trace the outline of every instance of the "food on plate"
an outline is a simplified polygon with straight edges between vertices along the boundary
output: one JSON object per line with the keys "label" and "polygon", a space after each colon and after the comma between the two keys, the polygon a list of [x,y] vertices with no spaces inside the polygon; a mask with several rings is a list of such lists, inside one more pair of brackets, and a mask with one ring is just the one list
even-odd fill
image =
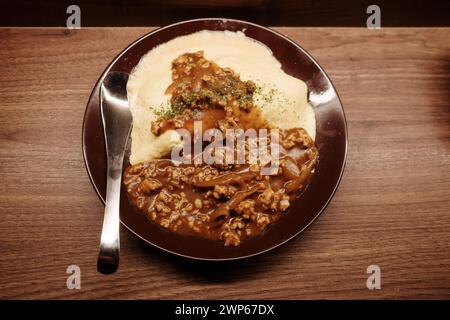
{"label": "food on plate", "polygon": [[203,31],[174,39],[153,49],[143,57],[130,76],[127,86],[128,98],[133,120],[130,166],[124,172],[123,181],[130,201],[153,221],[169,231],[223,241],[225,246],[239,246],[243,240],[256,236],[281,217],[306,186],[317,166],[319,154],[315,142],[315,114],[307,100],[307,88],[304,82],[286,74],[268,47],[238,32],[224,32]]}

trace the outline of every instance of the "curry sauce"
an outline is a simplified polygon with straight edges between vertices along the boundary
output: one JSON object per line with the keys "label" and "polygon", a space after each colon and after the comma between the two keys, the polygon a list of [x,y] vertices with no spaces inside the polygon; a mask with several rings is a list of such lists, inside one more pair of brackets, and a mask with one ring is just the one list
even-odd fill
{"label": "curry sauce", "polygon": [[[318,151],[312,139],[304,129],[296,128],[281,130],[270,127],[262,117],[258,108],[253,103],[253,97],[256,87],[252,81],[242,81],[238,74],[227,68],[222,68],[213,62],[205,59],[202,52],[183,54],[172,62],[172,84],[168,87],[166,92],[171,95],[170,106],[167,111],[159,113],[157,120],[150,124],[152,133],[159,135],[168,130],[183,128],[194,133],[194,121],[201,121],[203,130],[216,128],[225,134],[229,129],[266,129],[270,132],[277,132],[276,145],[279,151],[275,171],[268,175],[262,175],[262,169],[269,165],[268,161],[249,162],[249,154],[245,153],[245,163],[230,163],[224,160],[210,164],[198,164],[174,163],[169,157],[130,166],[125,170],[123,180],[130,201],[144,214],[163,228],[182,234],[199,236],[209,239],[223,241],[225,246],[237,246],[244,240],[261,233],[272,223],[278,220],[305,187],[314,171],[318,161]],[[252,140],[245,139],[240,142],[245,151],[250,150]],[[237,153],[238,144],[232,146]]]}

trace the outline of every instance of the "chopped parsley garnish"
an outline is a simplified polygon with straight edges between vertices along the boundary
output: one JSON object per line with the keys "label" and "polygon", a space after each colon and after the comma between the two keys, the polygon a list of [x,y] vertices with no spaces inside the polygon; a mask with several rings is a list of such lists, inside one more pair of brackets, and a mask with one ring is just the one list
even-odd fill
{"label": "chopped parsley garnish", "polygon": [[181,103],[177,101],[178,102],[172,103],[171,102],[170,106],[167,106],[163,104],[160,105],[158,109],[156,109],[152,107],[150,108],[159,120],[170,119],[174,118],[176,115],[181,114],[184,108],[184,107]]}

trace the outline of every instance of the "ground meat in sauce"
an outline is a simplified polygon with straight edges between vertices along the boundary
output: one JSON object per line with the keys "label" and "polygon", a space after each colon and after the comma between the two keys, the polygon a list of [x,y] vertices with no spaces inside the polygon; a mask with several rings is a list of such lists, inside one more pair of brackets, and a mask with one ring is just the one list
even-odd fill
{"label": "ground meat in sauce", "polygon": [[[313,141],[304,129],[295,128],[279,131],[279,144],[280,150],[279,165],[275,175],[261,175],[261,169],[265,164],[260,162],[256,164],[217,164],[207,165],[181,164],[177,166],[169,159],[160,159],[127,167],[123,181],[131,202],[152,220],[164,228],[182,234],[195,235],[214,240],[222,240],[225,246],[237,246],[244,240],[259,234],[282,215],[307,184],[318,162],[318,151]],[[150,124],[152,132],[157,135],[169,129],[184,128],[193,131],[193,120],[202,120],[204,129],[217,128],[225,132],[227,128],[258,129],[262,128],[273,129],[260,117],[259,110],[253,104],[253,94],[256,87],[252,81],[241,81],[239,75],[229,69],[220,67],[213,62],[205,59],[202,52],[183,54],[172,62],[172,83],[166,92],[172,94],[170,112],[159,115],[158,119]],[[249,141],[245,140],[246,151]]]}

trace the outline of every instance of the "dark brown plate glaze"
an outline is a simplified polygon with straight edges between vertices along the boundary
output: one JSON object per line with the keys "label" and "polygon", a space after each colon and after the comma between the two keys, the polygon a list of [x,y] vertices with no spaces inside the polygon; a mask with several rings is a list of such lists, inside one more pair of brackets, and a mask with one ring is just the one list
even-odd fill
{"label": "dark brown plate glaze", "polygon": [[154,47],[176,37],[202,30],[219,30],[242,31],[248,36],[266,44],[273,52],[275,57],[280,61],[285,72],[306,82],[309,90],[309,98],[315,111],[317,126],[316,143],[319,149],[320,159],[315,174],[306,189],[279,221],[270,226],[263,234],[245,241],[238,247],[224,247],[222,242],[216,242],[194,237],[188,237],[170,232],[156,225],[142,213],[137,212],[129,203],[126,193],[122,187],[121,200],[121,222],[130,231],[145,241],[168,252],[190,258],[206,260],[228,260],[248,257],[268,251],[286,242],[302,232],[323,212],[336,190],[344,170],[347,148],[347,130],[344,112],[338,96],[328,77],[315,60],[303,49],[295,43],[282,35],[267,28],[251,23],[242,21],[212,18],[185,21],[155,30],[137,40],[120,53],[106,69],[95,86],[88,102],[84,118],[82,142],[84,158],[89,176],[100,199],[104,202],[106,186],[106,154],[99,109],[99,84],[110,70],[130,73],[142,56]]}

